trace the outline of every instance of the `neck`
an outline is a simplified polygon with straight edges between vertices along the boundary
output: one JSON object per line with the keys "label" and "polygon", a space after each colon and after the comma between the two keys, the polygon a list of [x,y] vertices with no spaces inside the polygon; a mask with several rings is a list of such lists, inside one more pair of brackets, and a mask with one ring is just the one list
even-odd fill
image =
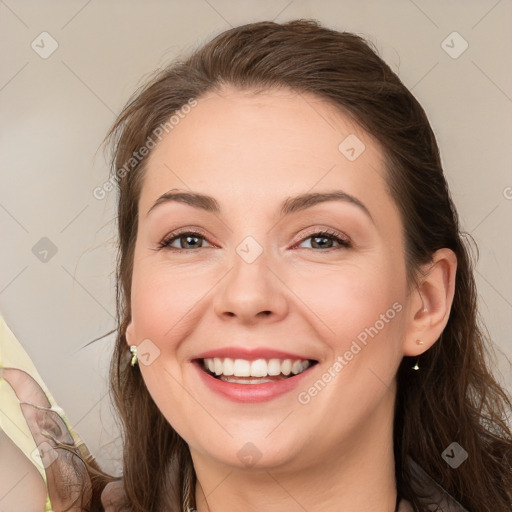
{"label": "neck", "polygon": [[359,512],[364,509],[376,512],[394,512],[396,502],[396,485],[392,435],[393,427],[392,415],[382,415],[377,412],[375,417],[368,422],[370,426],[358,429],[358,433],[350,437],[350,443],[340,443],[340,447],[301,465],[299,471],[296,466],[242,469],[220,464],[215,461],[203,459],[196,454],[192,454],[198,482],[195,495],[197,512],[233,512],[243,510],[249,512],[283,512],[302,512],[306,511],[323,512]]}

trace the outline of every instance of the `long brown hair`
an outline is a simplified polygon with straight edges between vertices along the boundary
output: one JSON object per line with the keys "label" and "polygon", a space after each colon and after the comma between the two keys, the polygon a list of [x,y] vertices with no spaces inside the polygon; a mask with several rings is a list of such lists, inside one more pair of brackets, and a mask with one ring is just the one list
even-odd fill
{"label": "long brown hair", "polygon": [[[409,285],[417,285],[420,265],[430,262],[435,250],[449,247],[457,256],[456,290],[449,321],[439,340],[420,359],[420,371],[411,371],[412,361],[405,356],[399,369],[394,434],[397,488],[400,497],[409,500],[417,511],[430,510],[415,488],[410,458],[420,465],[438,484],[472,512],[510,512],[512,504],[512,434],[506,419],[512,408],[510,398],[491,375],[488,356],[489,345],[477,319],[477,299],[471,254],[460,230],[458,219],[444,176],[436,140],[423,108],[367,41],[354,34],[326,29],[313,20],[297,20],[287,23],[257,22],[226,31],[185,59],[158,72],[126,105],[105,139],[113,146],[112,177],[118,185],[118,220],[119,250],[117,274],[118,337],[111,367],[111,388],[122,421],[124,442],[124,484],[130,511],[160,510],[164,504],[173,510],[181,510],[183,502],[194,504],[195,475],[188,447],[156,407],[137,368],[130,367],[125,333],[130,317],[130,299],[134,249],[137,232],[138,204],[147,157],[132,159],[159,127],[190,101],[225,85],[252,90],[285,87],[300,93],[307,92],[330,102],[375,137],[382,146],[386,162],[388,186],[401,214],[406,241],[405,246]],[[441,458],[441,452],[455,440],[469,453],[468,459],[455,471]]]}

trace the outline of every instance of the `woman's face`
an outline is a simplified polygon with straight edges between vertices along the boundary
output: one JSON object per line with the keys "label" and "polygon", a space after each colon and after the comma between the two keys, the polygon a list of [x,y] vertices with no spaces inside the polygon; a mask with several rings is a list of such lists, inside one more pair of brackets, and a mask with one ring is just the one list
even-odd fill
{"label": "woman's face", "polygon": [[385,185],[383,155],[375,140],[353,122],[315,96],[274,89],[259,94],[230,88],[202,97],[150,153],[140,198],[131,301],[132,319],[127,332],[128,343],[138,345],[139,367],[151,396],[168,421],[189,445],[194,461],[219,462],[230,466],[303,467],[358,449],[392,423],[396,370],[403,356],[408,301],[401,219]]}

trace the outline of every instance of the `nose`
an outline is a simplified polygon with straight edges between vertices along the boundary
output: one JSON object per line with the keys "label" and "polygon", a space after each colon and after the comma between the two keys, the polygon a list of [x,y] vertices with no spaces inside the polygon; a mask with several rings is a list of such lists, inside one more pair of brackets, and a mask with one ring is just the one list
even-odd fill
{"label": "nose", "polygon": [[214,304],[215,313],[224,320],[238,321],[247,325],[260,322],[272,323],[280,320],[285,317],[288,311],[287,289],[282,276],[273,268],[263,252],[255,261],[249,263],[236,254],[232,261],[233,265],[228,273],[220,283],[220,288],[215,295]]}

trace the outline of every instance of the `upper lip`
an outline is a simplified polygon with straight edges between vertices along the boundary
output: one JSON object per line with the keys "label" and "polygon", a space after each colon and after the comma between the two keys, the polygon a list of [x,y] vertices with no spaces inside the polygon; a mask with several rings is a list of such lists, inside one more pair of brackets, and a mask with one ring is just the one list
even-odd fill
{"label": "upper lip", "polygon": [[312,358],[307,356],[296,354],[290,352],[277,350],[263,347],[259,348],[236,347],[227,347],[206,351],[192,358],[193,359],[220,358],[226,358],[251,360],[262,359],[274,359],[311,360],[315,360]]}

